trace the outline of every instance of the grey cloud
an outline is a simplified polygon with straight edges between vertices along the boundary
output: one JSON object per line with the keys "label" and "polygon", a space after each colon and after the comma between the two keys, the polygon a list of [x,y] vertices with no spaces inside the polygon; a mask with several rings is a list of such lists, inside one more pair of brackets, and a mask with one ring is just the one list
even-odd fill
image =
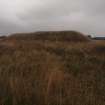
{"label": "grey cloud", "polygon": [[100,35],[101,37],[101,35],[105,36],[105,28],[104,30],[105,24],[104,20],[105,16],[105,1],[103,0],[8,0],[1,0],[0,3],[0,33],[6,34],[4,33],[22,32],[26,32],[44,30],[75,30],[80,31],[87,34]]}

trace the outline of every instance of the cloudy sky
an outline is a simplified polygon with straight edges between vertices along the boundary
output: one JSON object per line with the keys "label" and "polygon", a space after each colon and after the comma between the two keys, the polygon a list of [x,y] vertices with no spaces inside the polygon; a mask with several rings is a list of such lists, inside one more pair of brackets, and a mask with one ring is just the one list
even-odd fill
{"label": "cloudy sky", "polygon": [[0,34],[8,34],[18,32],[33,32],[43,30],[49,31],[47,30],[76,30],[82,32],[86,34],[91,34],[95,36],[105,36],[105,0],[0,0]]}

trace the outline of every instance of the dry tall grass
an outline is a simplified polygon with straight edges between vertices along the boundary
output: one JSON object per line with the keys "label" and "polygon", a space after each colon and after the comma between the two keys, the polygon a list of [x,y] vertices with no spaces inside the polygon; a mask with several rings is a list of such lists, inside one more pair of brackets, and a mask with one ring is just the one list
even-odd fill
{"label": "dry tall grass", "polygon": [[[33,40],[34,38],[27,40],[26,39],[22,40],[20,35],[19,38],[11,36],[0,42],[0,98],[0,105],[105,105],[105,42],[96,42],[88,40],[89,41],[82,41],[78,39],[78,41],[70,41],[52,40],[54,41],[48,40],[49,39],[43,41],[43,40],[42,36],[40,40]],[[78,37],[81,35],[77,36]],[[85,37],[84,35],[83,38]]]}

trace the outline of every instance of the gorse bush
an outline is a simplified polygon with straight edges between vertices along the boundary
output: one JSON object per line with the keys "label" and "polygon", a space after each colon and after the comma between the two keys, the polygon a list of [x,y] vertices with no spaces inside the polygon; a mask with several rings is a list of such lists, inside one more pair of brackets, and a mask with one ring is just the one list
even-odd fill
{"label": "gorse bush", "polygon": [[[75,41],[73,40],[69,42],[70,41],[63,41],[59,40],[60,34],[57,40],[53,39],[53,36],[54,32],[49,34],[51,35],[51,36],[46,32],[46,36],[37,36],[41,39],[39,40],[34,40],[29,37],[33,37],[34,36],[29,36],[24,34],[22,37],[21,35],[11,36],[6,38],[2,41],[0,43],[0,105],[105,105],[105,54],[103,53],[98,53],[100,52],[104,52],[104,47],[105,43],[103,42],[86,41]],[[74,37],[75,32],[71,34],[73,35],[68,35],[68,37]],[[43,41],[43,37],[48,37],[47,41],[46,38]],[[64,36],[67,33],[63,32]],[[78,37],[77,33],[76,32],[75,38],[76,36]],[[50,36],[53,40],[49,39]],[[41,32],[41,35],[45,33]]]}

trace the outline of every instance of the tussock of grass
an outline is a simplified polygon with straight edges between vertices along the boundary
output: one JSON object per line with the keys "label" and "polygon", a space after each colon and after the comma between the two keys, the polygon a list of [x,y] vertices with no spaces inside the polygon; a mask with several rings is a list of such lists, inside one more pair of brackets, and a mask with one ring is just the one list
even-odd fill
{"label": "tussock of grass", "polygon": [[[85,43],[85,41],[76,41],[62,41],[60,40],[52,41],[48,39],[44,41],[42,37],[39,38],[42,40],[38,40],[28,39],[25,37],[32,37],[30,36],[24,36],[24,40],[23,41],[23,35],[21,40],[21,35],[19,36],[11,36],[15,38],[7,37],[4,42],[1,41],[0,46],[0,105],[104,105],[105,103],[105,54],[103,53],[97,53],[100,52],[104,52],[104,45],[105,43],[103,42],[98,43],[93,41],[89,41]],[[53,32],[50,37],[52,38]],[[49,33],[48,35],[45,37],[49,37]],[[43,34],[41,31],[41,35]],[[65,31],[64,34],[65,36]]]}

